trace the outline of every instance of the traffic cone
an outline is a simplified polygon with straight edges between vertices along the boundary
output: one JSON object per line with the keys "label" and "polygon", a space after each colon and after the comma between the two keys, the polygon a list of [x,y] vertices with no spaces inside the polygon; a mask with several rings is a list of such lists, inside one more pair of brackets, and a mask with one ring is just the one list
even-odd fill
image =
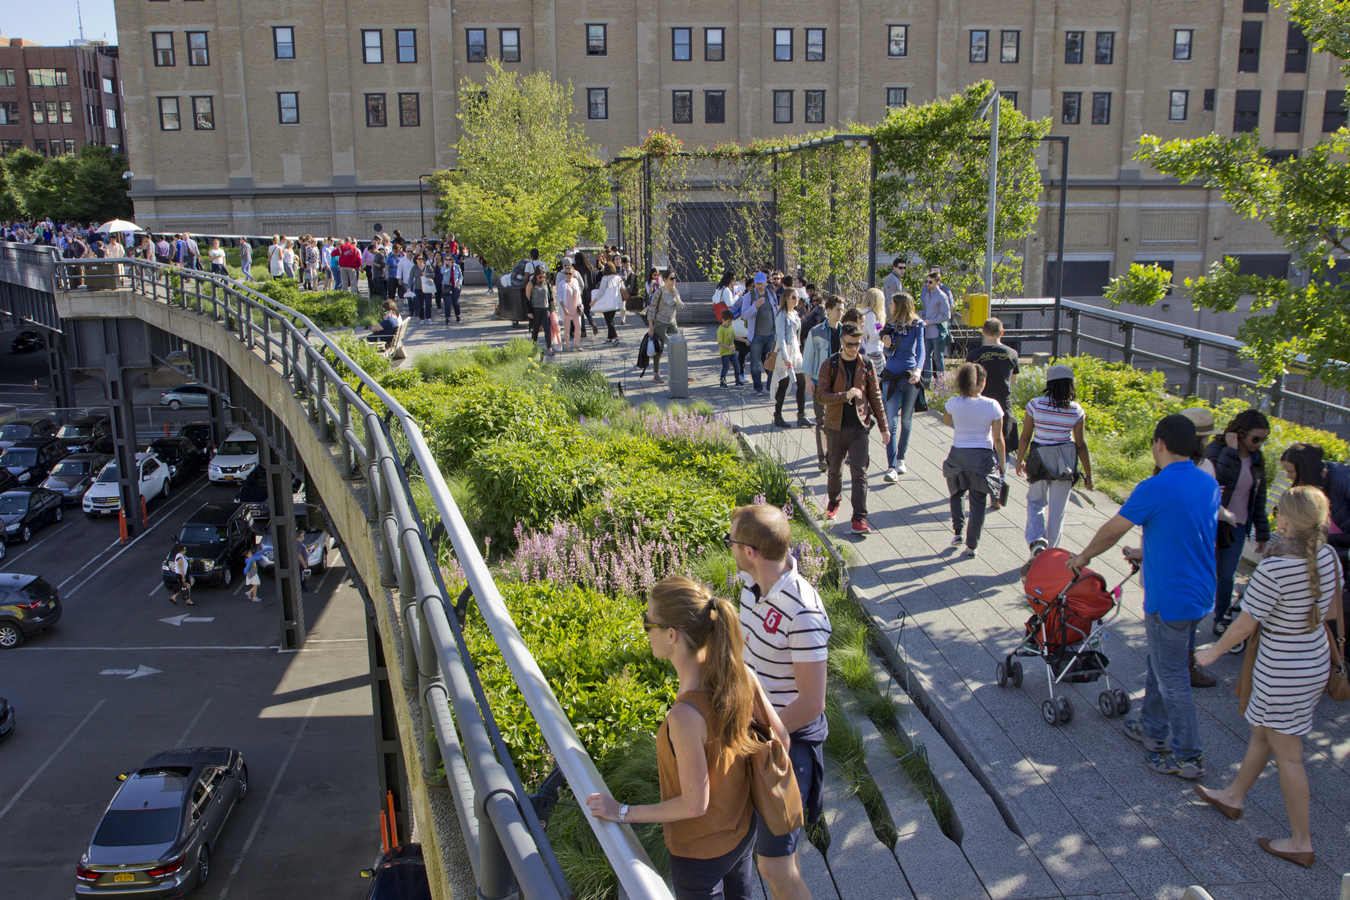
{"label": "traffic cone", "polygon": [[124,510],[119,509],[119,543],[125,543],[128,538],[126,518]]}
{"label": "traffic cone", "polygon": [[39,390],[38,380],[36,379],[35,379],[33,385],[34,392]]}

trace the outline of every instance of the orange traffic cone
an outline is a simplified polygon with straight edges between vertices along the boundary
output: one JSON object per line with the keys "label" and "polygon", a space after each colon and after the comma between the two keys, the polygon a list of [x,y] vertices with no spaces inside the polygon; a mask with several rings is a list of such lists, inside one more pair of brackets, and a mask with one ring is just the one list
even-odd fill
{"label": "orange traffic cone", "polygon": [[125,514],[125,511],[119,509],[119,543],[124,543],[128,540],[127,526]]}

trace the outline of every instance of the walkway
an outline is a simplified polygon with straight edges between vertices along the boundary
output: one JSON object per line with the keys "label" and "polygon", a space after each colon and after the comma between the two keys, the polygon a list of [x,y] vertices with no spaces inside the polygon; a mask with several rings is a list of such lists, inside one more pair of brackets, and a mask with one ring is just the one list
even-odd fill
{"label": "walkway", "polygon": [[[1350,707],[1323,700],[1306,749],[1317,863],[1308,871],[1268,856],[1256,846],[1256,837],[1287,835],[1287,822],[1273,764],[1250,794],[1242,821],[1232,823],[1193,797],[1190,784],[1146,769],[1142,749],[1095,709],[1101,682],[1069,689],[1076,716],[1068,727],[1050,728],[1041,719],[1040,705],[1046,694],[1043,671],[1028,664],[1025,686],[1000,690],[993,681],[995,663],[1016,645],[1026,614],[1020,604],[1019,567],[1024,560],[1025,484],[1015,478],[1009,509],[989,516],[978,559],[958,559],[952,547],[947,495],[939,467],[950,445],[950,432],[933,414],[917,416],[908,454],[909,474],[893,486],[881,481],[884,449],[873,441],[869,513],[878,534],[858,539],[847,532],[848,499],[832,534],[854,550],[853,585],[879,624],[893,626],[902,611],[909,616],[905,649],[919,681],[982,780],[992,786],[1023,837],[1009,830],[988,794],[922,718],[919,731],[965,831],[960,847],[942,836],[900,783],[886,790],[902,838],[894,853],[901,872],[886,873],[892,853],[873,838],[856,799],[829,812],[835,841],[826,859],[844,900],[867,897],[1018,900],[1041,898],[1179,898],[1187,885],[1202,884],[1218,900],[1330,900],[1338,895],[1341,874],[1350,870]],[[824,476],[816,468],[811,430],[772,428],[772,405],[749,391],[720,390],[712,327],[686,329],[692,348],[690,399],[709,401],[755,440],[780,452],[806,493],[824,507]],[[1226,783],[1244,754],[1248,733],[1232,695],[1241,657],[1228,656],[1213,668],[1220,686],[1197,692],[1209,787]],[[492,301],[478,289],[468,292],[463,326],[413,326],[407,342],[409,355],[438,347],[500,341],[523,331],[491,319]],[[1137,580],[1126,587],[1123,611],[1107,642],[1113,680],[1139,700],[1146,670],[1140,589]],[[619,348],[604,348],[595,337],[580,355],[605,371],[634,403],[665,400],[665,389],[637,380],[634,362],[641,323],[632,316]],[[1092,495],[1097,507],[1071,506],[1065,544],[1080,549],[1118,507],[1100,493]],[[1114,551],[1096,562],[1112,586],[1127,573]],[[823,878],[819,855],[807,867]],[[1138,542],[1137,531],[1121,543]]]}

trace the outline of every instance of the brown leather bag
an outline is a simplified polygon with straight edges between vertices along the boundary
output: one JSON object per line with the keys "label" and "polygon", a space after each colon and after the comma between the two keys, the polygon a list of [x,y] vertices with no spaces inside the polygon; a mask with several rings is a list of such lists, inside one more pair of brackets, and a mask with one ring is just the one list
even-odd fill
{"label": "brown leather bag", "polygon": [[763,366],[766,371],[771,372],[775,370],[777,364],[778,356],[777,351],[770,351],[764,356]]}
{"label": "brown leather bag", "polygon": [[1248,640],[1241,672],[1234,693],[1239,699],[1239,716],[1244,716],[1251,695],[1254,670],[1261,632],[1259,627]]}
{"label": "brown leather bag", "polygon": [[[752,802],[758,814],[773,835],[781,837],[804,825],[803,803],[787,748],[770,727],[757,724],[751,720],[750,737],[755,747],[746,760],[750,771],[750,786]],[[767,720],[757,690],[756,695],[756,707]]]}

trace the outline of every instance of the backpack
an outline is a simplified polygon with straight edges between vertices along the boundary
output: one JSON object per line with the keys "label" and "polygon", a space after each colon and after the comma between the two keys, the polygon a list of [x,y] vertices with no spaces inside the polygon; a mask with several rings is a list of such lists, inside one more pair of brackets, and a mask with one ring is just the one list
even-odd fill
{"label": "backpack", "polygon": [[527,261],[522,259],[512,270],[510,277],[510,286],[514,288],[524,287],[528,279],[526,271]]}

